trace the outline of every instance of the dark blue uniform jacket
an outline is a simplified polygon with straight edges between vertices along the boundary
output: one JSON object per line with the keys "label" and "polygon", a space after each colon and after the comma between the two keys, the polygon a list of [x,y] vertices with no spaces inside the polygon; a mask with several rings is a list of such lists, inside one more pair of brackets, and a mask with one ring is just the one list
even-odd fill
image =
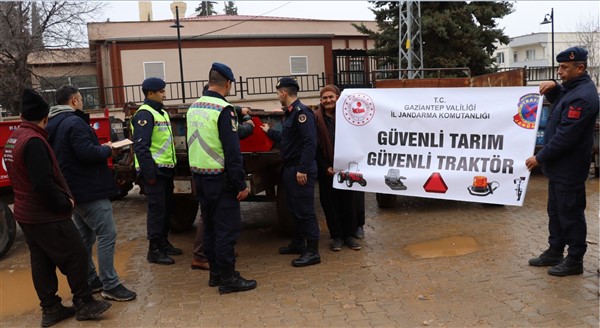
{"label": "dark blue uniform jacket", "polygon": [[[150,151],[154,122],[153,116],[148,110],[143,110],[141,111],[137,111],[132,118],[132,123],[134,127],[133,139],[134,143],[134,149],[140,168],[139,174],[148,180],[155,180],[157,175],[168,177],[174,177],[174,169],[165,167],[159,167],[155,164]],[[163,115],[169,115],[163,108],[163,104],[149,99],[145,99],[144,104],[148,105]],[[141,121],[145,125],[139,125]]]}
{"label": "dark blue uniform jacket", "polygon": [[83,203],[108,198],[118,192],[114,177],[108,167],[107,159],[112,156],[112,150],[106,146],[101,146],[95,132],[86,120],[82,111],[78,110],[73,112],[61,113],[50,119],[46,129],[49,134],[49,140],[64,176],[76,202]]}
{"label": "dark blue uniform jacket", "polygon": [[543,173],[552,181],[567,185],[573,185],[582,183],[587,179],[589,172],[596,120],[599,110],[599,100],[597,89],[587,73],[553,89],[545,96],[554,105],[545,128],[544,146],[536,156],[537,161],[542,164]]}
{"label": "dark blue uniform jacket", "polygon": [[297,99],[285,112],[285,117],[282,126],[282,132],[271,129],[267,130],[267,135],[280,144],[280,151],[285,166],[297,166],[300,173],[308,173],[309,169],[315,160],[317,146],[316,131],[316,125],[313,112]]}

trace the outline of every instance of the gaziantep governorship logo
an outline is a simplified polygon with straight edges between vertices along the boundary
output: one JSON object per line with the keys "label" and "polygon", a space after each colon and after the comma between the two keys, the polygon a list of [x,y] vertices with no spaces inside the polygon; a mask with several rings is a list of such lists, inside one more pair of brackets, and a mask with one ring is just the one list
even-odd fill
{"label": "gaziantep governorship logo", "polygon": [[346,120],[351,124],[357,126],[362,126],[367,124],[373,117],[375,112],[375,108],[372,99],[368,95],[364,94],[356,93],[348,96],[344,102],[343,107],[343,114]]}

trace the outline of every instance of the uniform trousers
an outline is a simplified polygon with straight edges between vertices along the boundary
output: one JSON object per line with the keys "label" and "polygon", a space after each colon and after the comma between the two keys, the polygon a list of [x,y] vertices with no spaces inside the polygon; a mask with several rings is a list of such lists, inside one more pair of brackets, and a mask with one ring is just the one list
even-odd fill
{"label": "uniform trousers", "polygon": [[547,210],[549,217],[549,244],[551,248],[558,250],[564,250],[565,245],[569,245],[568,254],[577,259],[582,259],[586,251],[587,247],[586,237],[587,233],[587,227],[584,212],[586,205],[585,183],[574,185],[565,185],[560,183],[549,181]]}
{"label": "uniform trousers", "polygon": [[43,308],[51,307],[62,300],[57,294],[58,289],[58,280],[56,272],[57,266],[67,278],[73,297],[73,304],[81,304],[91,298],[91,290],[87,282],[88,264],[88,254],[76,227],[71,218],[61,221],[35,224],[31,224],[19,222],[30,251],[30,255],[32,278],[37,295]]}
{"label": "uniform trousers", "polygon": [[234,248],[241,231],[241,215],[240,204],[237,198],[238,191],[226,187],[225,177],[221,174],[211,175],[207,175],[193,174],[194,183],[199,201],[204,225],[204,251],[209,263],[211,272],[220,273],[222,279],[226,279],[232,276],[235,271],[235,263]]}
{"label": "uniform trousers", "polygon": [[152,242],[160,243],[166,241],[168,236],[170,220],[173,212],[173,191],[174,187],[173,178],[164,176],[156,175],[155,184],[149,184],[144,178],[142,181],[147,200],[147,238]]}
{"label": "uniform trousers", "polygon": [[317,174],[315,162],[307,174],[307,183],[303,185],[298,184],[296,176],[297,172],[297,166],[283,167],[282,180],[285,190],[287,207],[294,219],[294,243],[299,243],[304,244],[304,238],[307,240],[319,240],[320,232],[314,205],[314,190]]}

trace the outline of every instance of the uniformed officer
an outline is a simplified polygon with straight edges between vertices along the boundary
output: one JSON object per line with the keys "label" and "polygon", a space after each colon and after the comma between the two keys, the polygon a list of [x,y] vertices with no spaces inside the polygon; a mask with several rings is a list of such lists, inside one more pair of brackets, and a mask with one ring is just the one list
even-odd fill
{"label": "uniformed officer", "polygon": [[[584,211],[586,207],[585,182],[589,173],[596,120],[599,110],[599,99],[596,87],[587,72],[587,51],[579,47],[572,47],[558,54],[556,59],[559,64],[558,74],[562,81],[562,85],[555,81],[545,81],[540,84],[540,92],[554,105],[545,129],[544,146],[537,154],[526,160],[527,169],[531,170],[541,164],[544,173],[549,179],[548,190],[549,240],[549,248],[538,257],[528,260],[531,266],[553,266],[548,269],[548,274],[558,276],[583,274],[583,259],[587,246],[586,239],[587,229]],[[564,248],[568,244],[567,256],[563,258]]]}
{"label": "uniformed officer", "polygon": [[315,158],[317,145],[316,138],[316,126],[313,112],[299,101],[297,95],[299,88],[297,81],[290,77],[283,77],[276,85],[278,98],[285,111],[285,115],[281,132],[270,129],[268,124],[263,124],[261,127],[271,139],[279,142],[281,155],[283,159],[282,182],[286,195],[286,200],[289,211],[293,215],[295,228],[293,240],[288,246],[279,248],[279,254],[302,254],[299,258],[292,261],[293,266],[300,267],[321,263],[318,247],[320,233],[314,206],[314,188],[317,175],[317,168]]}
{"label": "uniformed officer", "polygon": [[176,248],[168,241],[169,223],[173,210],[173,178],[175,173],[176,155],[169,115],[164,109],[163,102],[165,98],[165,82],[158,78],[148,78],[142,82],[142,90],[145,96],[144,104],[139,108],[131,120],[133,138],[136,142],[134,144],[136,170],[147,199],[147,237],[149,241],[149,250],[147,256],[148,262],[162,264],[174,264],[174,260],[169,255],[182,255],[181,249]]}
{"label": "uniformed officer", "polygon": [[187,113],[187,135],[189,164],[192,172],[196,193],[199,199],[204,226],[204,245],[210,271],[209,286],[214,287],[219,286],[219,294],[251,290],[257,287],[256,280],[247,280],[235,271],[235,262],[234,247],[241,230],[240,201],[248,196],[249,190],[246,185],[238,133],[238,121],[234,106],[228,103],[225,98],[229,93],[235,79],[230,67],[220,63],[213,63],[209,75],[209,87],[205,94],[191,105]]}

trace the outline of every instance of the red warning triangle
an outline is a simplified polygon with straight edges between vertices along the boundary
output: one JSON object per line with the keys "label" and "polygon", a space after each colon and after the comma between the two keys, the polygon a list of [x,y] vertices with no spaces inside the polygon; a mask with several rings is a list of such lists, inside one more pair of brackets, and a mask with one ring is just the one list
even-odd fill
{"label": "red warning triangle", "polygon": [[439,172],[435,172],[433,173],[432,173],[423,186],[423,187],[426,192],[439,193],[445,193],[448,189],[448,188],[444,180]]}

